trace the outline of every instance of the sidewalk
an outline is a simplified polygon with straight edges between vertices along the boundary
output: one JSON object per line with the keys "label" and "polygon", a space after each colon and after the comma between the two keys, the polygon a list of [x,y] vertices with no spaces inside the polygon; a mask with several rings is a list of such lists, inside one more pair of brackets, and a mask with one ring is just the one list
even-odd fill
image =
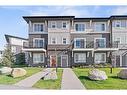
{"label": "sidewalk", "polygon": [[64,68],[63,73],[62,79],[61,88],[63,90],[75,90],[73,89],[78,90],[82,90],[86,88],[83,86],[83,85],[74,73],[71,68]]}
{"label": "sidewalk", "polygon": [[31,87],[38,81],[48,73],[52,70],[49,68],[46,69],[33,75],[25,79],[18,82],[19,83],[14,84],[15,86],[24,87]]}

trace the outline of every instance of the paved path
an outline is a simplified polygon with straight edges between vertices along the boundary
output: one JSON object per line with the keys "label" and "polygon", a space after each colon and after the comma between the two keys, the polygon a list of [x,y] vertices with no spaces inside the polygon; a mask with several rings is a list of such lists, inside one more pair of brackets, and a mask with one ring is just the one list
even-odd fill
{"label": "paved path", "polygon": [[44,69],[44,70],[33,75],[25,79],[18,82],[19,83],[14,84],[15,86],[26,87],[31,87],[38,81],[48,73],[51,72],[52,69],[50,68],[46,68],[48,69]]}
{"label": "paved path", "polygon": [[75,90],[73,89],[77,90],[81,90],[85,89],[85,88],[81,82],[80,81],[72,70],[71,68],[64,68],[63,73],[61,87],[61,89],[66,90]]}

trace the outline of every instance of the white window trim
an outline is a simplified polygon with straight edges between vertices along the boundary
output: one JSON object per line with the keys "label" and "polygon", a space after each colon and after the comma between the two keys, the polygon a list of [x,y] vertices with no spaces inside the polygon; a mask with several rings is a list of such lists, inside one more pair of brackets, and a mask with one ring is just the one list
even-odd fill
{"label": "white window trim", "polygon": [[[44,32],[44,23],[33,23],[33,31],[31,31],[36,33],[37,32],[40,32],[38,33]],[[34,28],[35,24],[41,24],[39,25],[43,24],[43,31],[34,31]]]}
{"label": "white window trim", "polygon": [[[67,29],[68,25],[67,27],[67,21],[62,21],[62,29]],[[66,23],[66,28],[63,27],[63,23]]]}
{"label": "white window trim", "polygon": [[96,31],[96,25],[99,24],[104,24],[105,26],[105,31],[103,31],[104,32],[106,32],[107,28],[106,27],[106,22],[95,22],[94,25],[94,31],[97,32],[102,32],[102,31]]}
{"label": "white window trim", "polygon": [[[55,37],[51,37],[51,44],[57,44],[57,38]],[[52,43],[52,38],[55,38],[56,43]]]}
{"label": "white window trim", "polygon": [[[43,63],[44,63],[44,59],[45,61],[44,57],[44,53],[34,53],[33,54],[34,57],[34,54],[43,54],[43,61],[40,62]],[[39,62],[35,62],[33,61],[35,64]]]}
{"label": "white window trim", "polygon": [[84,46],[86,49],[86,38],[74,38],[74,48],[76,48],[76,40],[80,39],[84,39],[85,43],[85,46]]}
{"label": "white window trim", "polygon": [[[115,23],[115,28],[121,28],[121,20],[116,20]],[[119,23],[120,21],[120,27],[116,27],[118,21]]]}
{"label": "white window trim", "polygon": [[43,47],[45,42],[44,38],[33,38],[33,46],[35,46],[35,40],[43,40],[44,44],[43,42]]}
{"label": "white window trim", "polygon": [[[94,38],[94,47],[96,47],[96,39],[104,39],[105,45],[106,43],[106,38]],[[105,48],[106,48],[106,47],[105,46]]]}
{"label": "white window trim", "polygon": [[103,61],[98,62],[101,63],[105,63],[106,61],[106,57],[106,53],[95,53],[94,60],[95,63],[98,63],[95,59],[96,54],[104,54],[105,57],[104,58],[105,60]]}
{"label": "white window trim", "polygon": [[120,39],[120,43],[118,44],[121,44],[121,38],[122,37],[116,37],[115,41],[117,41],[117,38],[119,38]]}
{"label": "white window trim", "polygon": [[[56,29],[57,27],[56,21],[51,21],[51,27],[52,29]],[[54,26],[55,24],[55,28],[52,27],[53,23],[55,23]]]}
{"label": "white window trim", "polygon": [[61,68],[62,66],[62,56],[66,56],[67,58],[67,68],[68,66],[68,55],[61,55]]}
{"label": "white window trim", "polygon": [[[86,31],[86,27],[86,23],[82,22],[78,22],[74,23],[74,28],[75,32],[79,33],[84,32]],[[76,24],[84,24],[84,28],[85,30],[83,31],[76,31]]]}
{"label": "white window trim", "polygon": [[[66,45],[67,44],[67,39],[65,36],[64,38],[63,36],[62,40],[62,44]],[[65,38],[66,40],[66,44],[64,42],[63,44],[63,39]]]}
{"label": "white window trim", "polygon": [[[86,63],[86,59],[87,57],[86,53],[74,53],[74,63]],[[86,56],[85,61],[83,62],[77,62],[75,56],[76,58],[76,54],[85,54]]]}

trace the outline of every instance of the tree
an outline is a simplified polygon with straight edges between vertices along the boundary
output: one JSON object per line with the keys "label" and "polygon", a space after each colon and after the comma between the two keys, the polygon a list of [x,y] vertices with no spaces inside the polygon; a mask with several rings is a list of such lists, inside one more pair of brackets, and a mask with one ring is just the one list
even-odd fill
{"label": "tree", "polygon": [[25,63],[25,53],[18,53],[20,54],[16,54],[16,65],[25,65],[26,61]]}
{"label": "tree", "polygon": [[4,50],[4,52],[2,58],[2,62],[1,63],[2,65],[11,67],[12,65],[13,63],[14,65],[15,60],[14,62],[15,57],[11,50],[11,47],[8,45],[7,45]]}

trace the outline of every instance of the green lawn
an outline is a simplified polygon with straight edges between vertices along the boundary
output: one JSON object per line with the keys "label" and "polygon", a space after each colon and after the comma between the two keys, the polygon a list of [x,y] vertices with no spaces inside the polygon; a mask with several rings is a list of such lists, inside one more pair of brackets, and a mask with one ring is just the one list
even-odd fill
{"label": "green lawn", "polygon": [[42,70],[42,68],[32,67],[24,67],[24,68],[27,72],[27,74],[25,76],[17,78],[14,78],[10,76],[4,75],[0,75],[0,84],[13,84],[23,79],[25,79],[25,78],[30,76]]}
{"label": "green lawn", "polygon": [[62,69],[58,69],[57,73],[58,77],[58,79],[56,80],[44,80],[42,79],[37,82],[33,87],[43,89],[60,89],[61,87],[62,74],[63,70]]}
{"label": "green lawn", "polygon": [[114,68],[113,71],[112,75],[110,72],[110,68],[99,68],[104,71],[105,71],[108,76],[108,79],[103,81],[93,81],[88,78],[88,74],[89,68],[84,68],[82,69],[77,68],[73,69],[73,70],[80,80],[84,85],[87,89],[117,89],[115,90],[120,89],[127,89],[127,80],[123,79],[119,79],[117,76],[117,73],[121,70],[118,68]]}

